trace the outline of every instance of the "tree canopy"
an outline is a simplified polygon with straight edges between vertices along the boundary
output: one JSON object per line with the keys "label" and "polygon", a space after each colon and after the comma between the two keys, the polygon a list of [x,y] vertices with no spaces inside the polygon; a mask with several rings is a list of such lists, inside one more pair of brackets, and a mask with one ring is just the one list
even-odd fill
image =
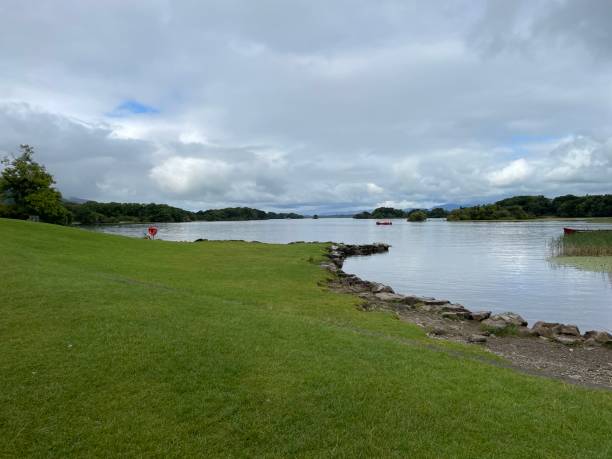
{"label": "tree canopy", "polygon": [[407,211],[389,207],[380,207],[373,210],[372,212],[364,211],[354,215],[353,218],[358,219],[382,219],[405,218],[409,218],[414,213],[419,212],[425,214],[425,218],[444,218],[449,214],[445,209],[438,207],[430,210],[422,209],[414,209]]}
{"label": "tree canopy", "polygon": [[236,221],[282,219],[288,218],[293,219],[303,218],[303,216],[293,213],[281,213],[267,212],[257,209],[243,207],[203,210],[194,212],[163,204],[119,203],[115,202],[105,203],[88,201],[84,203],[67,203],[68,207],[74,216],[74,220],[82,224],[120,223],[133,222],[178,222],[201,221]]}
{"label": "tree canopy", "polygon": [[581,196],[567,195],[550,199],[540,195],[538,196],[518,196],[498,201],[493,204],[475,206],[457,209],[451,212],[447,219],[452,220],[488,220],[515,219],[519,220],[542,217],[576,217],[580,218],[599,217],[612,217],[612,195],[593,195]]}
{"label": "tree canopy", "polygon": [[33,160],[34,150],[30,145],[20,145],[21,155],[12,158],[6,157],[1,162],[5,165],[0,177],[0,193],[2,205],[0,215],[15,218],[26,218],[37,217],[44,222],[66,224],[71,221],[71,213],[63,206],[61,193],[53,187],[55,183],[53,176],[47,171],[45,167]]}

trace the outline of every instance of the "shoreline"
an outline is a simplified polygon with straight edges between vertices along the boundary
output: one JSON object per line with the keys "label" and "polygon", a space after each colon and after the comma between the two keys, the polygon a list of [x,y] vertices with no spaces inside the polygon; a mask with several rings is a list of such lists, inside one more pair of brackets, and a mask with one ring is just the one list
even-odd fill
{"label": "shoreline", "polygon": [[491,352],[508,360],[512,368],[531,374],[561,379],[574,384],[612,389],[612,335],[604,331],[591,330],[581,334],[576,325],[537,321],[530,329],[522,316],[511,312],[493,315],[491,311],[471,311],[462,305],[434,298],[397,294],[390,286],[361,279],[355,275],[345,273],[342,269],[345,259],[351,256],[362,256],[388,252],[390,245],[380,243],[366,245],[332,244],[326,249],[329,261],[319,264],[333,275],[328,285],[334,291],[355,295],[361,299],[361,308],[365,311],[385,311],[394,313],[397,319],[414,324],[426,330],[428,337],[481,346]]}

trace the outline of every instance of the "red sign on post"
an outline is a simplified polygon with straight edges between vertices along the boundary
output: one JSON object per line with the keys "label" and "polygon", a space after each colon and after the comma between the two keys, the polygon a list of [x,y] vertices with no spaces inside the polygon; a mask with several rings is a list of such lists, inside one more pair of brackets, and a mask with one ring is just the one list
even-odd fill
{"label": "red sign on post", "polygon": [[150,238],[153,239],[154,239],[158,231],[157,227],[151,226],[148,228],[148,233]]}

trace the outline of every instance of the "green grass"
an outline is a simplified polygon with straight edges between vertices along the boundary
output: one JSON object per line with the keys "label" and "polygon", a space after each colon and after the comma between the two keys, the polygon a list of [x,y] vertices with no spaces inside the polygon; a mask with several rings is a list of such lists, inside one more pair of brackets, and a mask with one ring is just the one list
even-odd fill
{"label": "green grass", "polygon": [[578,232],[571,234],[566,234],[560,237],[553,242],[553,251],[555,256],[566,257],[578,256],[581,257],[589,257],[612,256],[612,230],[608,231],[600,231]]}
{"label": "green grass", "polygon": [[612,457],[612,392],[586,389],[551,380],[527,376],[494,365],[481,349],[429,340],[420,329],[395,319],[391,314],[360,312],[355,298],[331,292],[322,287],[326,274],[314,262],[322,257],[323,245],[272,245],[229,242],[179,243],[133,239],[35,223],[0,220],[0,456],[63,457],[129,456],[148,457],[307,457],[600,458]]}

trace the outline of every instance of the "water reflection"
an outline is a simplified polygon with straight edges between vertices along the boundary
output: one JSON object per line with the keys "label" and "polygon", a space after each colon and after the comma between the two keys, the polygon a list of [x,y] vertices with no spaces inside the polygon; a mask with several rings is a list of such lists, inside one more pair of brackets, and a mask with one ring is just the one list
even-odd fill
{"label": "water reflection", "polygon": [[[346,219],[310,219],[246,222],[203,222],[159,224],[159,237],[168,240],[192,241],[198,238],[255,240],[273,243],[286,243],[294,241],[334,241],[352,243],[386,242],[393,245],[389,253],[370,257],[358,257],[347,260],[345,270],[363,278],[389,284],[399,292],[439,297],[462,303],[471,309],[485,309],[500,312],[509,310],[521,313],[528,321],[543,320],[577,324],[581,329],[612,329],[612,275],[581,270],[568,266],[553,265],[550,261],[550,241],[562,233],[563,226],[578,226],[581,222],[545,221],[515,222],[464,222],[450,223],[443,220],[430,220],[424,223],[409,223],[398,219],[392,226],[376,226],[373,221]],[[139,237],[143,235],[148,225],[117,225],[98,227],[94,230]],[[608,225],[590,225],[591,227],[612,228]]]}

